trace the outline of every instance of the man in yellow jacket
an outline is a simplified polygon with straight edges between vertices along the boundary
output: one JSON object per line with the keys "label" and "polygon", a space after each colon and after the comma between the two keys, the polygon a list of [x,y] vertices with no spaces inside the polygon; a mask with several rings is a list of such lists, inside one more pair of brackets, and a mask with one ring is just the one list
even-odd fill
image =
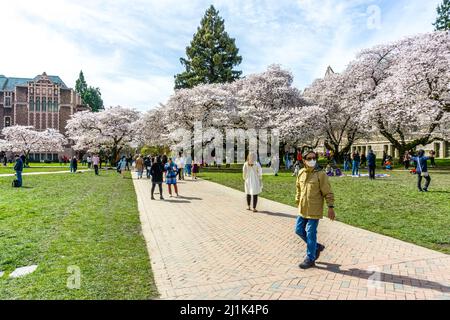
{"label": "man in yellow jacket", "polygon": [[317,169],[317,154],[312,151],[308,151],[303,154],[304,169],[301,169],[297,177],[296,188],[296,202],[299,208],[299,215],[296,225],[296,233],[307,245],[307,255],[305,259],[298,267],[305,269],[315,266],[315,262],[325,247],[317,242],[317,229],[319,220],[323,218],[323,214],[324,198],[328,206],[328,219],[335,220],[334,203],[334,197],[328,177],[325,172]]}

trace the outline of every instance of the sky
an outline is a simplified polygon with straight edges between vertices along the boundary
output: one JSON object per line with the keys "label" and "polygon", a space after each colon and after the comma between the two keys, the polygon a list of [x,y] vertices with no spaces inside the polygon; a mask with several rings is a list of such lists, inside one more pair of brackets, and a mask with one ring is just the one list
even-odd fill
{"label": "sky", "polygon": [[206,9],[213,4],[224,19],[226,31],[235,40],[244,61],[236,68],[246,74],[262,72],[271,64],[279,64],[293,73],[295,86],[302,90],[315,79],[323,76],[329,64],[336,72],[341,72],[360,50],[378,44],[397,40],[406,36],[433,31],[432,25],[436,17],[436,8],[442,0],[190,0],[24,0],[18,1],[2,0],[0,63],[0,74],[12,77],[33,77],[44,72],[50,75],[59,75],[69,87],[73,87],[81,69],[89,85],[100,87],[105,106],[122,105],[144,111],[153,108],[166,101],[174,91],[174,75],[184,71],[178,59],[185,56],[185,51],[198,27]]}

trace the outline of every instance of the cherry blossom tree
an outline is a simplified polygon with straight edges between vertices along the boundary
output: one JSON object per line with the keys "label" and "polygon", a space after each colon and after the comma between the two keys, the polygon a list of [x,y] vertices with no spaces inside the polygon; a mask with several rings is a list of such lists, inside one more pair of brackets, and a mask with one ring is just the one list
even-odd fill
{"label": "cherry blossom tree", "polygon": [[311,86],[305,89],[304,96],[310,103],[317,106],[311,110],[309,106],[304,108],[305,114],[308,115],[308,123],[316,128],[311,128],[317,137],[322,138],[325,147],[334,153],[336,160],[341,161],[344,154],[348,153],[353,143],[359,138],[363,136],[364,130],[361,124],[361,110],[362,106],[361,101],[361,94],[354,90],[354,85],[353,80],[347,72],[342,74],[331,74],[322,79],[315,80]]}
{"label": "cherry blossom tree", "polygon": [[98,152],[102,151],[110,155],[114,165],[117,160],[123,148],[134,141],[140,133],[139,128],[136,123],[140,118],[140,113],[133,109],[116,106],[104,110],[100,112],[94,113],[86,111],[75,113],[68,122],[66,126],[67,134],[70,140],[74,142],[74,150],[84,150],[92,152]]}
{"label": "cherry blossom tree", "polygon": [[[357,59],[350,71],[351,75],[361,83],[366,83],[365,103],[362,114],[367,120],[369,129],[375,128],[399,151],[400,155],[421,145],[422,146],[447,138],[450,126],[449,116],[450,106],[449,96],[450,88],[450,37],[448,31],[430,33],[407,38],[397,42],[377,47],[362,53]],[[367,68],[367,64],[371,64],[371,68]]]}
{"label": "cherry blossom tree", "polygon": [[64,136],[54,129],[48,129],[44,131],[37,131],[31,126],[21,126],[17,125],[2,129],[2,134],[5,139],[4,147],[8,147],[8,151],[10,151],[24,154],[26,158],[26,162],[28,162],[29,154],[33,152],[56,152],[63,151],[63,146],[66,142]]}

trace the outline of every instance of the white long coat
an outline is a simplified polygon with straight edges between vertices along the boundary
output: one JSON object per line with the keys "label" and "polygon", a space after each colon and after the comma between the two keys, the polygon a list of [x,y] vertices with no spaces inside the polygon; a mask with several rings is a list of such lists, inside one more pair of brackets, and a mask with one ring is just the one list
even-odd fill
{"label": "white long coat", "polygon": [[259,163],[257,162],[252,166],[251,166],[246,162],[245,161],[243,168],[243,178],[245,182],[245,193],[249,195],[256,195],[262,192],[262,186],[263,188],[262,179],[262,169]]}

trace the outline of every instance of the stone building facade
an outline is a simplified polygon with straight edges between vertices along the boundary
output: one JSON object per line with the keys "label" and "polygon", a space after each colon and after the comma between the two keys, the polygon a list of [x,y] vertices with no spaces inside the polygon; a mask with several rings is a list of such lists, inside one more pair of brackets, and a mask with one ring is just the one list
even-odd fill
{"label": "stone building facade", "polygon": [[[88,107],[82,104],[81,96],[70,88],[57,76],[48,76],[45,72],[33,78],[24,78],[6,77],[0,74],[0,131],[6,127],[15,125],[32,126],[39,130],[44,130],[48,128],[53,128],[64,134],[66,125],[72,114],[79,111],[88,110]],[[45,159],[54,160],[59,156],[54,154],[49,155],[45,154],[33,154],[32,158],[37,161]],[[69,147],[64,153],[72,154]]]}

